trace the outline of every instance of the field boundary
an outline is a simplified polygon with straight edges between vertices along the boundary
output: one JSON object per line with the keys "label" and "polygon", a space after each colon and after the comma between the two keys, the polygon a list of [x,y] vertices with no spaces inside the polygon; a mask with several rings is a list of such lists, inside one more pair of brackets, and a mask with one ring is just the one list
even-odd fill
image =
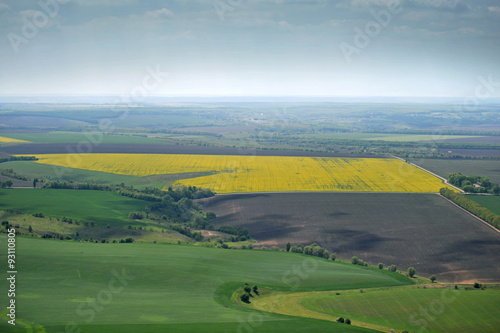
{"label": "field boundary", "polygon": [[458,205],[449,199],[438,193],[437,195],[438,195],[452,204],[460,209],[478,220],[498,233],[500,233],[500,230],[496,228],[479,217],[473,214],[462,207]]}
{"label": "field boundary", "polygon": [[447,182],[449,181],[443,177],[436,174],[422,167],[411,162],[407,162],[405,159],[395,156],[391,156],[402,161],[418,168],[442,180],[443,180],[444,184],[445,184],[461,192],[462,193],[466,193],[463,190]]}

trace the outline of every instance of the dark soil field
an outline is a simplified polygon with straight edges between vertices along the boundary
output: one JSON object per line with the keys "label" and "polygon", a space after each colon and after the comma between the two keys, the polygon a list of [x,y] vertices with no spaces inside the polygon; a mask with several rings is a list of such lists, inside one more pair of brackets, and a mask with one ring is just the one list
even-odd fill
{"label": "dark soil field", "polygon": [[34,144],[24,144],[0,147],[0,152],[11,154],[64,154],[73,152],[76,153],[133,153],[156,154],[195,154],[218,155],[245,155],[268,156],[307,156],[330,157],[382,157],[370,155],[339,154],[324,152],[285,150],[269,150],[246,148],[218,147],[212,146],[197,146],[175,145],[149,144],[137,144],[105,143],[93,145],[87,142],[86,144],[68,143]]}
{"label": "dark soil field", "polygon": [[416,160],[412,160],[412,163],[416,164],[447,179],[450,173],[458,172],[467,175],[479,175],[488,177],[493,183],[500,183],[500,160],[464,159],[420,159]]}
{"label": "dark soil field", "polygon": [[411,266],[415,267],[418,274],[425,276],[436,274],[439,280],[451,282],[500,282],[500,270],[497,263],[500,258],[500,234],[440,196],[431,194],[377,194],[355,193],[284,193],[280,194],[253,194],[221,195],[201,201],[206,208],[218,214],[214,225],[229,225],[246,228],[259,243],[255,247],[279,245],[282,249],[286,242],[308,244],[316,242],[331,252],[336,252],[341,259],[348,260],[354,255],[374,265],[381,262],[387,266],[395,263],[399,269],[404,270]]}

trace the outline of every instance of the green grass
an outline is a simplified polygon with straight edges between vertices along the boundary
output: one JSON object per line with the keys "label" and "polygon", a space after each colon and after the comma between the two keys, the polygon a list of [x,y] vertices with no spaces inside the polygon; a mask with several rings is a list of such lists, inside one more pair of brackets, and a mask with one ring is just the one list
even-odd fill
{"label": "green grass", "polygon": [[500,196],[486,195],[466,195],[467,198],[476,202],[489,210],[494,213],[498,215],[500,215]]}
{"label": "green grass", "polygon": [[[282,252],[247,250],[229,250],[188,246],[148,244],[97,244],[34,239],[17,237],[18,274],[16,300],[18,319],[32,326],[42,325],[47,332],[62,332],[65,324],[73,322],[84,332],[246,332],[248,327],[256,332],[362,332],[366,330],[330,322],[264,313],[229,305],[226,298],[232,289],[217,288],[230,282],[241,285],[245,282],[279,290],[290,290],[292,284],[299,291],[357,288],[367,286],[390,286],[410,283],[407,279],[403,282],[390,275],[311,257]],[[21,325],[13,328],[1,322],[0,331],[20,332]],[[115,278],[113,271],[129,276],[123,284]],[[0,290],[7,290],[7,279],[0,279]],[[6,293],[2,293],[1,304],[4,309],[7,302]],[[0,262],[6,262],[6,252],[1,250]],[[6,244],[6,238],[3,234],[0,238],[0,244]]]}
{"label": "green grass", "polygon": [[29,214],[41,212],[50,217],[66,217],[87,222],[93,222],[97,225],[105,226],[109,224],[112,226],[122,226],[129,223],[128,214],[133,211],[141,211],[151,203],[144,201],[121,196],[113,192],[77,190],[53,189],[0,189],[0,210],[11,209],[15,211],[19,210]]}
{"label": "green grass", "polygon": [[93,143],[97,141],[101,143],[162,143],[156,139],[154,139],[141,136],[117,135],[105,135],[101,137],[97,134],[77,132],[53,131],[55,132],[33,133],[5,133],[1,136],[29,141],[35,143],[70,143],[89,142]]}
{"label": "green grass", "polygon": [[422,289],[405,289],[397,290],[366,291],[362,294],[358,292],[338,296],[333,293],[328,293],[310,298],[304,297],[301,303],[305,308],[332,315],[348,317],[352,320],[402,330],[434,333],[441,332],[497,332],[500,325],[500,290],[484,290]]}
{"label": "green grass", "polygon": [[355,140],[378,141],[409,142],[432,141],[439,140],[452,139],[469,138],[473,138],[476,136],[462,135],[442,135],[420,134],[392,134],[372,133],[357,132],[353,133],[330,133],[310,134],[306,134],[302,136],[309,138],[335,139]]}

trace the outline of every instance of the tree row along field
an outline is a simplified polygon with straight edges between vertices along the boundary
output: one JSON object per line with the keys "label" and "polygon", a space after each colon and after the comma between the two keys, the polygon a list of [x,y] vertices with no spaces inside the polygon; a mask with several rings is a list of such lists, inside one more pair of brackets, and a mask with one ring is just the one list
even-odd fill
{"label": "tree row along field", "polygon": [[[368,332],[362,329],[332,322],[262,313],[243,309],[231,303],[229,299],[234,289],[228,288],[227,293],[214,293],[222,285],[236,282],[240,284],[247,282],[276,290],[289,291],[304,291],[399,286],[413,284],[408,278],[395,274],[370,270],[297,254],[269,251],[238,251],[190,246],[138,244],[97,244],[34,239],[19,237],[17,241],[17,255],[22,265],[22,283],[16,295],[17,326],[8,325],[3,314],[0,319],[0,331],[13,333],[33,330],[51,333],[66,331],[65,326],[71,324],[73,331],[90,332],[102,331],[113,332],[244,332],[248,324],[256,332]],[[8,280],[0,279],[1,290],[8,290]],[[7,236],[1,235],[0,240],[5,245]],[[0,260],[6,261],[6,253],[1,253]]]}
{"label": "tree row along field", "polygon": [[376,158],[297,157],[283,156],[250,156],[222,155],[126,154],[37,154],[38,163],[125,175],[142,176],[196,172],[209,172],[214,174],[175,182],[173,186],[193,186],[209,188],[219,193],[309,191],[354,191],[383,192],[414,192],[437,193],[441,187],[446,187],[440,179],[405,162],[396,159]]}
{"label": "tree row along field", "polygon": [[295,244],[306,244],[317,243],[344,260],[356,256],[373,265],[381,262],[388,266],[394,263],[402,271],[413,265],[419,275],[428,276],[436,274],[439,280],[451,282],[499,282],[498,265],[500,246],[500,234],[437,194],[346,193],[262,193],[217,196],[200,201],[207,210],[213,211],[218,215],[213,224],[246,228],[258,242],[257,246],[263,245],[268,247],[276,245],[282,247],[288,242]]}

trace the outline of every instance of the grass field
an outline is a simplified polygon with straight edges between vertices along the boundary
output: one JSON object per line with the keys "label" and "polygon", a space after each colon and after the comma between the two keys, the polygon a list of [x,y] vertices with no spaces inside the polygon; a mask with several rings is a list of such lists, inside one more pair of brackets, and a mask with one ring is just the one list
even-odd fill
{"label": "grass field", "polygon": [[254,307],[264,310],[268,309],[283,314],[309,316],[317,318],[334,320],[339,317],[349,318],[354,325],[360,325],[388,332],[392,329],[426,333],[467,332],[497,332],[500,325],[500,289],[484,290],[425,289],[412,287],[411,289],[394,288],[379,290],[365,290],[363,294],[358,291],[342,292],[338,295],[334,292],[314,292],[272,296],[254,301]]}
{"label": "grass field", "polygon": [[332,252],[336,252],[341,259],[349,260],[354,255],[374,265],[381,261],[387,266],[395,263],[403,271],[412,266],[417,269],[417,273],[424,276],[437,275],[438,279],[451,282],[480,280],[486,282],[500,282],[500,276],[497,263],[500,258],[500,234],[491,229],[438,195],[429,194],[319,193],[263,193],[259,194],[224,195],[201,200],[205,208],[216,213],[215,225],[230,225],[249,229],[250,234],[262,245],[269,246],[277,245],[283,248],[286,242],[308,244],[316,242]]}
{"label": "grass field", "polygon": [[409,142],[432,141],[444,140],[463,139],[468,140],[466,139],[480,138],[480,136],[456,135],[442,135],[438,134],[434,135],[430,134],[393,134],[371,133],[357,132],[359,133],[330,133],[312,134],[302,135],[306,138],[311,138],[351,140],[383,141],[402,142]]}
{"label": "grass field", "polygon": [[73,190],[55,189],[0,189],[0,210],[11,209],[15,211],[19,210],[30,214],[39,212],[43,212],[46,216],[57,217],[66,217],[88,222],[93,222],[97,225],[105,226],[109,224],[113,226],[123,226],[130,222],[128,218],[128,214],[133,211],[142,211],[149,203],[145,201],[124,197],[112,192],[98,191]]}
{"label": "grass field", "polygon": [[362,191],[385,192],[438,192],[444,185],[441,180],[415,167],[396,159],[313,157],[198,155],[106,154],[47,154],[45,155],[36,155],[39,159],[36,163],[46,164],[127,175],[142,176],[161,174],[172,174],[190,172],[213,172],[213,175],[177,181],[174,185],[181,186],[195,186],[209,188],[219,193],[294,191]]}
{"label": "grass field", "polygon": [[449,174],[457,172],[467,175],[479,175],[488,177],[493,183],[500,183],[500,160],[485,160],[477,159],[479,160],[461,159],[416,159],[410,161],[428,170],[445,178],[448,178]]}
{"label": "grass field", "polygon": [[[330,290],[366,287],[398,286],[411,283],[406,278],[305,256],[280,252],[245,250],[230,250],[170,245],[124,244],[96,244],[30,239],[18,237],[16,243],[19,274],[17,283],[16,304],[18,323],[14,328],[2,321],[0,328],[1,332],[26,332],[26,324],[32,326],[41,325],[47,333],[64,331],[65,324],[72,323],[83,332],[245,332],[249,328],[256,332],[364,332],[365,330],[336,323],[256,312],[240,308],[228,301],[231,293],[244,282],[285,292],[295,285],[297,291]],[[7,290],[7,279],[0,279],[0,290]],[[4,309],[7,301],[6,293],[2,293],[1,304]],[[6,262],[6,253],[1,250],[0,261]],[[1,235],[0,242],[6,245],[6,237]]]}
{"label": "grass field", "polygon": [[496,196],[476,195],[467,195],[466,197],[469,199],[474,201],[485,207],[495,214],[500,215],[500,196]]}
{"label": "grass field", "polygon": [[157,140],[140,136],[116,135],[104,135],[101,133],[81,132],[52,131],[54,132],[28,132],[4,133],[4,135],[21,141],[19,142],[27,141],[35,143],[80,143],[80,142],[93,144],[98,143],[152,143],[152,144],[161,142]]}

